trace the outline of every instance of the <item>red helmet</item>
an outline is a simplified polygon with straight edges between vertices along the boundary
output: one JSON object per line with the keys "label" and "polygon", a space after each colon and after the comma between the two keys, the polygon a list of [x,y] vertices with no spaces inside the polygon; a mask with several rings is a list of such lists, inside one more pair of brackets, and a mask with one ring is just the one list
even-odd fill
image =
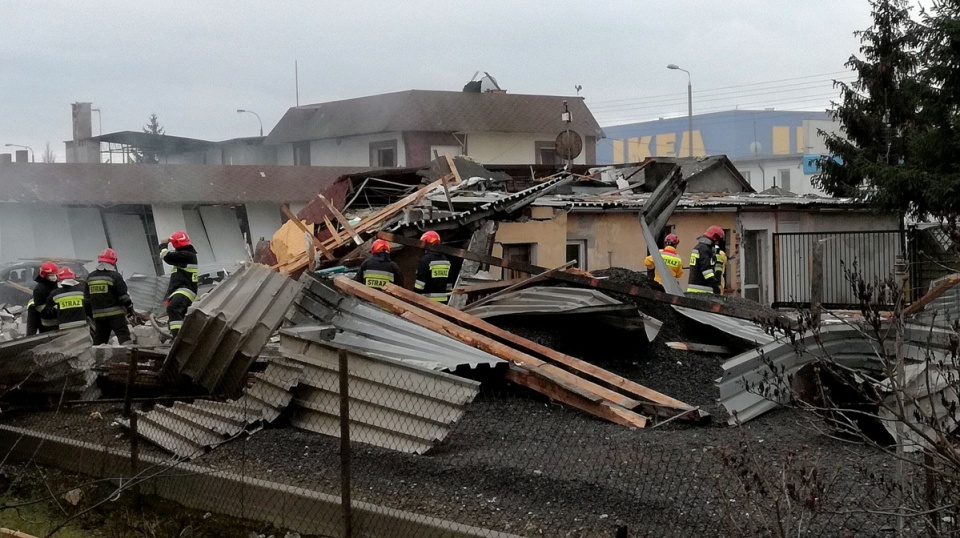
{"label": "red helmet", "polygon": [[103,262],[111,264],[116,265],[118,258],[116,251],[111,248],[107,248],[102,251],[98,257],[98,262]]}
{"label": "red helmet", "polygon": [[678,237],[675,234],[671,233],[665,237],[664,244],[670,246],[675,246],[679,245],[680,241]]}
{"label": "red helmet", "polygon": [[177,231],[170,235],[169,241],[175,249],[179,249],[191,245],[190,239],[185,231]]}
{"label": "red helmet", "polygon": [[75,279],[76,277],[75,273],[68,267],[64,267],[60,268],[57,274],[58,276],[58,280],[61,281],[68,279]]}
{"label": "red helmet", "polygon": [[718,241],[724,238],[724,234],[723,230],[719,227],[714,225],[715,226],[711,226],[705,231],[704,236],[714,241]]}
{"label": "red helmet", "polygon": [[42,264],[40,268],[39,275],[42,278],[46,278],[51,275],[57,275],[59,268],[54,262],[48,261]]}
{"label": "red helmet", "polygon": [[436,231],[430,230],[422,234],[419,240],[431,244],[439,244],[441,241],[439,234]]}
{"label": "red helmet", "polygon": [[381,239],[379,239],[374,241],[372,245],[371,252],[375,254],[381,252],[385,252],[390,253],[390,246],[388,242]]}

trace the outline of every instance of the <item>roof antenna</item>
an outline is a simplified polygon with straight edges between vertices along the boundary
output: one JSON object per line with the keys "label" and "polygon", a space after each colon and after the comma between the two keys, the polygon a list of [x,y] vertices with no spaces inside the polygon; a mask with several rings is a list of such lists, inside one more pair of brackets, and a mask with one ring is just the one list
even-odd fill
{"label": "roof antenna", "polygon": [[579,97],[582,86],[578,84],[574,86],[577,93],[577,97],[578,95]]}
{"label": "roof antenna", "polygon": [[298,63],[296,59],[295,62],[295,75],[296,97],[296,106],[299,107],[299,93],[298,70]]}

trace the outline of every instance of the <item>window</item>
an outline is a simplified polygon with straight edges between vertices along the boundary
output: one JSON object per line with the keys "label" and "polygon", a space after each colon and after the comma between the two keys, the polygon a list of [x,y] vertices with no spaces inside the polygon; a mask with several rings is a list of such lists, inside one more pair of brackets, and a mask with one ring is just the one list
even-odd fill
{"label": "window", "polygon": [[[534,264],[534,244],[530,243],[524,243],[522,244],[506,244],[502,246],[503,250],[503,259],[508,260],[517,261],[530,264]],[[504,268],[503,275],[505,279],[525,278],[526,273]]]}
{"label": "window", "polygon": [[397,166],[397,140],[387,140],[389,141],[372,142],[369,144],[370,158],[370,166],[377,167],[393,167]]}
{"label": "window", "polygon": [[303,142],[298,142],[293,144],[294,160],[294,166],[311,166],[310,151],[310,141],[305,141]]}
{"label": "window", "polygon": [[584,270],[587,270],[586,256],[586,240],[576,240],[574,241],[568,241],[566,247],[566,261],[571,261],[576,260],[577,262],[573,267]]}
{"label": "window", "polygon": [[537,141],[535,145],[536,160],[537,164],[545,164],[552,165],[563,164],[558,155],[555,148],[555,142]]}
{"label": "window", "polygon": [[784,190],[791,191],[791,186],[790,169],[779,169],[778,173],[780,180],[780,187]]}

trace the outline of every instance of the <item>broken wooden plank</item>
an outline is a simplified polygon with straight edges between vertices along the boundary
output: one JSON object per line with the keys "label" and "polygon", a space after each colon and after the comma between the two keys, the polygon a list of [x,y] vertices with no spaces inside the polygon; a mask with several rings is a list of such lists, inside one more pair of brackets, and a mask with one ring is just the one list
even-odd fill
{"label": "broken wooden plank", "polygon": [[526,278],[515,278],[517,279],[499,280],[468,285],[464,287],[454,288],[451,293],[454,294],[472,294],[498,291],[518,283],[526,280]]}
{"label": "broken wooden plank", "polygon": [[317,195],[322,202],[350,236],[353,237],[354,241],[357,245],[362,245],[364,241],[360,237],[356,230],[352,226],[347,218],[321,193]]}
{"label": "broken wooden plank", "polygon": [[323,214],[323,218],[324,224],[330,234],[330,237],[336,241],[337,246],[342,245],[343,241],[340,233],[326,214]]}
{"label": "broken wooden plank", "polygon": [[932,290],[903,310],[903,316],[912,315],[924,309],[926,305],[933,301],[945,293],[949,289],[960,282],[960,275],[952,275],[939,284]]}
{"label": "broken wooden plank", "polygon": [[667,347],[673,349],[700,352],[728,355],[732,354],[731,350],[724,346],[695,343],[675,342],[666,342]]}
{"label": "broken wooden plank", "polygon": [[[583,375],[589,380],[633,398],[638,398],[658,404],[657,406],[641,406],[647,412],[667,417],[677,415],[676,411],[688,412],[694,407],[582,360],[562,353],[495,326],[477,317],[429,299],[398,286],[389,284],[382,291],[421,308],[425,311],[441,317],[484,335],[512,344],[522,351],[532,353],[558,364],[576,374]],[[695,413],[690,415],[691,419],[700,418],[705,415]]]}
{"label": "broken wooden plank", "polygon": [[551,274],[568,268],[577,263],[575,259],[553,269],[544,272],[524,279],[508,287],[491,294],[468,305],[470,308],[482,306],[508,293],[530,286],[548,278]]}
{"label": "broken wooden plank", "polygon": [[449,154],[445,154],[445,158],[450,169],[455,179],[457,184],[461,183],[462,179],[453,158]]}
{"label": "broken wooden plank", "polygon": [[642,402],[627,397],[590,381],[577,376],[567,371],[503,344],[491,338],[450,323],[438,316],[384,293],[344,277],[336,277],[333,281],[335,286],[343,291],[377,305],[412,322],[492,354],[523,368],[532,374],[540,376],[547,382],[561,381],[586,395],[592,396],[599,403],[602,399],[626,409],[632,409],[640,406]]}
{"label": "broken wooden plank", "polygon": [[579,394],[569,392],[565,386],[537,376],[511,363],[505,376],[508,380],[536,391],[555,401],[559,401],[578,409],[620,425],[629,427],[644,428],[648,422],[646,418],[622,407],[606,402],[595,402],[583,399]]}
{"label": "broken wooden plank", "polygon": [[282,204],[281,207],[281,211],[303,232],[310,235],[312,239],[312,243],[329,259],[335,259],[332,253],[324,246],[322,242],[318,240],[302,221],[294,215],[286,204]]}
{"label": "broken wooden plank", "polygon": [[[732,304],[689,296],[677,296],[638,286],[607,281],[568,272],[556,272],[550,278],[589,288],[600,289],[693,309],[761,323],[768,323],[776,327],[796,330],[800,328],[796,321],[781,315],[773,315],[768,318],[754,309],[737,304]],[[537,274],[549,269],[516,260],[508,260],[465,250],[440,244],[430,244],[406,237],[381,231],[377,237],[396,243],[438,252],[451,256],[472,260],[529,274]]]}
{"label": "broken wooden plank", "polygon": [[[498,227],[498,222],[491,220],[480,221],[480,226],[473,233],[467,245],[467,251],[482,254],[490,254]],[[454,288],[461,287],[465,278],[473,276],[477,274],[482,266],[477,261],[465,258],[455,281]],[[468,297],[467,295],[452,295],[448,301],[448,305],[455,308],[462,309],[466,304]]]}

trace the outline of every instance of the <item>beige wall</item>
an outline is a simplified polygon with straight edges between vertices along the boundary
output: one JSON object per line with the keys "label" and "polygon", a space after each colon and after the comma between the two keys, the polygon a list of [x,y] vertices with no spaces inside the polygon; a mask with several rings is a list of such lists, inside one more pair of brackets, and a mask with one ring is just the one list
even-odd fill
{"label": "beige wall", "polygon": [[[645,272],[644,261],[647,253],[637,213],[570,213],[541,207],[533,209],[533,219],[525,222],[501,223],[497,233],[493,256],[502,256],[502,244],[517,243],[536,243],[534,264],[549,268],[565,264],[566,245],[568,241],[586,241],[586,269],[590,272],[615,266]],[[735,231],[736,213],[675,213],[668,224],[676,227],[676,232],[681,242],[678,251],[686,266],[691,251],[700,235],[712,224],[732,232],[727,240],[728,264],[726,290],[738,290],[736,255],[738,251]],[[688,271],[686,267],[679,283],[685,288]],[[495,268],[491,268],[492,275],[499,278],[502,274]]]}
{"label": "beige wall", "polygon": [[[547,142],[552,144],[556,140],[557,134],[517,133],[502,133],[491,132],[487,133],[468,133],[467,138],[467,155],[478,162],[486,164],[524,164],[537,162],[536,148],[536,142]],[[573,160],[573,164],[584,164],[587,152],[583,150],[578,157]]]}

